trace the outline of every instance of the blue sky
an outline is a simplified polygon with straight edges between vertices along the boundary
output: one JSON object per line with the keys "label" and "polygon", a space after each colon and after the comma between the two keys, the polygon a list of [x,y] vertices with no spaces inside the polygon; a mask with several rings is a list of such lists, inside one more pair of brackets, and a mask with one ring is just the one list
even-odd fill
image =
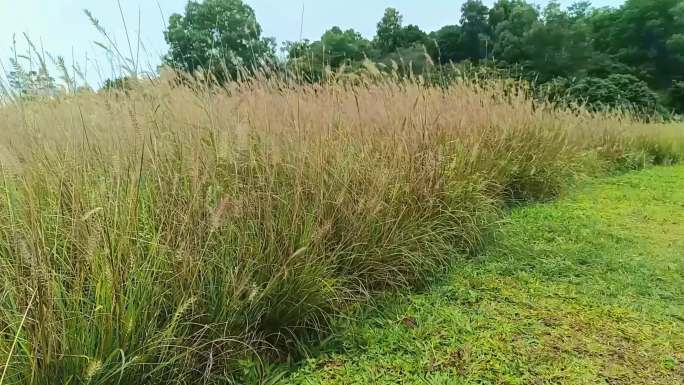
{"label": "blue sky", "polygon": [[[38,46],[55,55],[62,55],[70,63],[72,57],[81,64],[85,63],[88,55],[88,79],[93,83],[113,75],[106,56],[93,42],[103,40],[82,12],[84,8],[89,9],[112,35],[120,47],[127,47],[124,30],[116,0],[0,0],[0,59],[6,66],[12,44],[12,36],[16,33],[19,47],[24,47],[22,33],[27,33]],[[344,1],[314,0],[246,0],[254,8],[265,35],[275,37],[279,43],[288,40],[299,40],[300,34],[305,38],[316,39],[329,27],[335,25],[355,29],[368,37],[372,37],[377,23],[386,7],[395,7],[403,14],[405,23],[417,24],[425,30],[432,31],[444,25],[457,23],[459,16],[459,9],[464,0],[348,0]],[[132,39],[137,41],[138,31],[138,10],[140,10],[140,37],[146,50],[142,55],[144,65],[153,68],[159,63],[159,58],[166,50],[163,34],[166,20],[170,14],[182,11],[188,0],[120,0]],[[623,0],[593,0],[594,6],[619,6]],[[536,0],[539,5],[547,4],[548,0]],[[561,0],[564,5],[572,4],[573,0]],[[304,17],[302,21],[302,4],[304,8]],[[494,0],[484,1],[490,5]]]}

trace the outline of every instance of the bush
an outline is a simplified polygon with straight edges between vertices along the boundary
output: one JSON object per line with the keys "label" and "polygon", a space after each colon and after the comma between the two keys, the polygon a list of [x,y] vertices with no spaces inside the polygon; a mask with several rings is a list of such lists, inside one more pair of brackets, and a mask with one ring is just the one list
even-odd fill
{"label": "bush", "polygon": [[684,81],[680,81],[678,82],[674,82],[672,86],[668,92],[668,106],[675,110],[678,114],[684,114]]}
{"label": "bush", "polygon": [[645,117],[652,116],[663,111],[656,93],[650,89],[646,83],[631,75],[619,74],[613,74],[605,78],[587,77],[576,80],[558,78],[542,86],[542,95],[552,101],[564,104],[582,105],[593,111],[616,110],[614,109],[629,111]]}

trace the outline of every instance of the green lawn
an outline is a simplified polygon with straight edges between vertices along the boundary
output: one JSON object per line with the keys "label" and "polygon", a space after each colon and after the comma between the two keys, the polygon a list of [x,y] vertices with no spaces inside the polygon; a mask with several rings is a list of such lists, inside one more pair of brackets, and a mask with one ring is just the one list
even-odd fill
{"label": "green lawn", "polygon": [[423,293],[395,295],[379,300],[377,306],[335,325],[335,337],[311,353],[311,357],[286,378],[287,383],[304,384],[684,384],[684,166],[660,168],[584,183],[554,203],[537,205],[514,210],[498,234],[495,245],[480,258],[458,262],[450,275]]}

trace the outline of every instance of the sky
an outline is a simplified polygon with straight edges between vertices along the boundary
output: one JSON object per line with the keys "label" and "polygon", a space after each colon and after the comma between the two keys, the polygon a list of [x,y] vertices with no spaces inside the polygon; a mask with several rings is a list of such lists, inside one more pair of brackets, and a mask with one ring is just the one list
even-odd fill
{"label": "sky", "polygon": [[[105,42],[103,38],[86,17],[83,10],[89,9],[122,50],[129,51],[122,18],[116,0],[0,0],[0,61],[6,68],[15,33],[18,51],[26,50],[24,32],[32,39],[37,47],[53,55],[62,55],[68,63],[74,61],[87,71],[86,75],[90,83],[99,83],[116,73],[103,50],[94,44],[95,41]],[[314,40],[333,25],[355,29],[370,39],[374,35],[376,26],[386,7],[395,7],[403,14],[405,24],[415,24],[427,31],[433,31],[445,25],[458,23],[459,10],[464,0],[259,0],[245,0],[255,11],[266,37],[275,37],[279,43],[307,38]],[[167,48],[162,34],[170,14],[182,12],[188,0],[120,0],[123,14],[132,41],[133,51],[137,52],[138,35],[142,44],[141,67],[155,69]],[[624,0],[592,0],[594,6],[619,6]],[[560,0],[563,5],[570,5],[575,0]],[[548,0],[533,1],[543,6]],[[485,1],[489,6],[494,0]]]}

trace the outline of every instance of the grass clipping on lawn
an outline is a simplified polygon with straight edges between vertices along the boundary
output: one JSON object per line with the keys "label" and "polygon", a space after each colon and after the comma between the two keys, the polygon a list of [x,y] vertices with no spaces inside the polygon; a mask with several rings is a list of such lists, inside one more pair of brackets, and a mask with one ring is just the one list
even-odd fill
{"label": "grass clipping on lawn", "polygon": [[560,110],[528,98],[526,89],[499,82],[458,83],[446,88],[426,87],[415,81],[359,81],[354,84],[299,85],[264,78],[216,89],[185,80],[169,79],[136,85],[126,92],[84,93],[59,99],[10,105],[0,109],[0,194],[0,357],[7,357],[2,384],[109,383],[176,383],[219,382],[234,374],[236,360],[253,355],[276,357],[295,349],[301,336],[325,331],[330,317],[378,291],[420,284],[434,272],[445,268],[455,256],[476,252],[507,204],[553,198],[574,175],[676,161],[678,154],[671,128],[660,125],[644,127],[626,116]]}

